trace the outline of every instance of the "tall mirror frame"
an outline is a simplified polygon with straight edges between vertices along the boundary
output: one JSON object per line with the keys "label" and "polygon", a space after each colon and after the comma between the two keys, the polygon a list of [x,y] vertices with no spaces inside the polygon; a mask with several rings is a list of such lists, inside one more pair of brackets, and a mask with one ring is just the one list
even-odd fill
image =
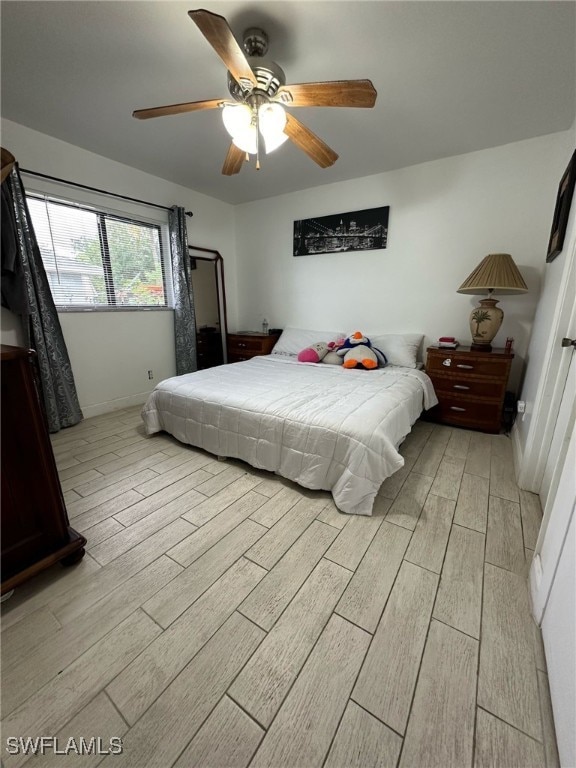
{"label": "tall mirror frame", "polygon": [[[210,262],[214,265],[214,270],[218,308],[218,319],[219,327],[216,332],[219,333],[221,345],[223,363],[227,363],[227,316],[223,258],[219,251],[213,249],[205,248],[189,244],[188,249],[190,258],[193,264],[195,260]],[[197,325],[198,353],[199,359],[202,354],[201,328]]]}

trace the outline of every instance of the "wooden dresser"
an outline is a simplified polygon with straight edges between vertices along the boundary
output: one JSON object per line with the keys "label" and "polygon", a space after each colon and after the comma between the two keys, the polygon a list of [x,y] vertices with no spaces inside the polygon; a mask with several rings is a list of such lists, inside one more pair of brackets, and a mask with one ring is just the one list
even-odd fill
{"label": "wooden dresser", "polygon": [[431,347],[427,349],[426,372],[432,380],[439,401],[439,405],[427,412],[429,418],[442,423],[480,430],[485,432],[498,433],[501,427],[503,405],[513,354],[502,349],[493,349],[489,352],[460,346],[454,350]]}
{"label": "wooden dresser", "polygon": [[42,570],[59,561],[66,565],[78,562],[84,554],[85,538],[70,527],[39,392],[35,371],[35,352],[2,344],[1,351],[1,395],[2,417],[1,506],[2,595]]}
{"label": "wooden dresser", "polygon": [[279,337],[280,334],[246,333],[228,333],[227,338],[227,354],[229,363],[244,361],[256,356],[270,354]]}

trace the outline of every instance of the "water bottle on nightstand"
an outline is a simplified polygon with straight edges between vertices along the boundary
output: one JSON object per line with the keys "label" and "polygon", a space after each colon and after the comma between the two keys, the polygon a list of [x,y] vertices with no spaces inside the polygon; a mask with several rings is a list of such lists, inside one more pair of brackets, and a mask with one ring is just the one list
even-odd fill
{"label": "water bottle on nightstand", "polygon": [[262,323],[262,332],[264,335],[268,335],[269,325],[268,321],[265,317]]}

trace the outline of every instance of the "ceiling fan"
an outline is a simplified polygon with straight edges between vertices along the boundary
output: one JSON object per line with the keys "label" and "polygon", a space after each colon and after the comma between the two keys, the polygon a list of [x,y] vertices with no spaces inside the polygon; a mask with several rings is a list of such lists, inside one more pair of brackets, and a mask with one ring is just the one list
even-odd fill
{"label": "ceiling fan", "polygon": [[229,97],[176,104],[134,111],[133,116],[139,120],[209,109],[221,108],[225,127],[232,137],[232,143],[228,151],[222,170],[225,175],[236,175],[250,155],[256,155],[256,167],[259,168],[259,153],[262,139],[268,154],[289,139],[323,169],[333,165],[339,156],[326,143],[283,107],[308,107],[312,106],[370,108],[374,106],[377,94],[370,80],[349,80],[306,83],[287,85],[284,71],[274,62],[264,57],[269,47],[266,32],[258,28],[250,28],[244,33],[242,50],[224,17],[202,9],[188,11],[189,15],[228,69],[228,85]]}

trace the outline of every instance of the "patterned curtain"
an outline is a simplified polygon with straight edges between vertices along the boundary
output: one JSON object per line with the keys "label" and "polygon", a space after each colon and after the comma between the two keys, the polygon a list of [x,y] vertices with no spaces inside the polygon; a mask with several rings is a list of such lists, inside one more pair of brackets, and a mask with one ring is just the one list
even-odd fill
{"label": "patterned curtain", "polygon": [[[17,163],[2,185],[2,210],[3,214],[2,259],[2,303],[21,317],[27,345],[36,351],[43,399],[50,432],[58,432],[61,428],[74,425],[83,419],[70,362],[60,323],[33,228]],[[5,223],[12,230],[5,251]]]}
{"label": "patterned curtain", "polygon": [[169,213],[169,224],[174,302],[174,320],[175,334],[176,368],[177,375],[193,372],[197,370],[196,345],[196,329],[191,274],[191,266],[189,258],[185,214],[184,208],[173,206]]}

